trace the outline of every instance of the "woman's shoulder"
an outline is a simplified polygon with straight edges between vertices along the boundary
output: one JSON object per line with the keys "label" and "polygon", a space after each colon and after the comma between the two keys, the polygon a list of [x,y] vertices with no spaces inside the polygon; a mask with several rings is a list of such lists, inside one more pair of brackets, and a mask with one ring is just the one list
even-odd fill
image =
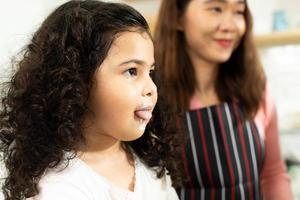
{"label": "woman's shoulder", "polygon": [[[271,93],[270,88],[267,84],[265,88],[265,89],[258,111],[257,111],[254,119],[258,127],[262,133],[266,132],[265,131],[265,130],[269,125],[274,118],[276,119],[277,114],[276,111],[276,107],[275,100],[272,95],[272,91]],[[266,136],[263,133],[263,136],[265,137]]]}
{"label": "woman's shoulder", "polygon": [[267,124],[269,118],[272,117],[272,116],[276,110],[275,101],[271,93],[270,89],[268,85],[266,85],[265,90],[263,94],[262,99],[260,103],[260,105],[256,116],[260,115]]}

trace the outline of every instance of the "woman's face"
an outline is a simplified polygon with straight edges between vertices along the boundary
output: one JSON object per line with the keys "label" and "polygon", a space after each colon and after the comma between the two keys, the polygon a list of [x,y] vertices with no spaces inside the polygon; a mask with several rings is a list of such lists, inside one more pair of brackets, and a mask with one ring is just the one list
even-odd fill
{"label": "woman's face", "polygon": [[147,33],[129,32],[123,32],[116,38],[111,47],[106,58],[95,73],[95,82],[90,94],[89,105],[94,114],[91,120],[99,133],[123,141],[130,141],[139,138],[144,132],[146,125],[149,121],[153,110],[157,100],[157,89],[150,75],[154,68],[154,50],[152,41]]}
{"label": "woman's face", "polygon": [[188,50],[190,56],[195,58],[202,59],[208,62],[219,64],[227,61],[236,47],[237,47],[242,37],[245,33],[246,28],[246,24],[244,15],[246,6],[244,0],[191,0],[188,4],[184,13],[179,23],[179,28],[184,32]]}

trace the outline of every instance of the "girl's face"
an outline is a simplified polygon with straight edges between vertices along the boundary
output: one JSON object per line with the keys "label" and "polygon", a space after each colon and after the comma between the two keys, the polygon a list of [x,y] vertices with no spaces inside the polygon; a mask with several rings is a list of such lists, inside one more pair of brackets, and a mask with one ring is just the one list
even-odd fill
{"label": "girl's face", "polygon": [[90,95],[89,105],[94,114],[92,118],[93,125],[96,126],[97,132],[114,138],[123,141],[130,141],[139,138],[144,132],[146,125],[149,121],[153,110],[157,100],[157,90],[156,86],[152,80],[151,74],[154,69],[154,52],[153,43],[147,33],[129,32],[123,32],[116,38],[111,47],[106,58],[95,73],[95,82]]}
{"label": "girl's face", "polygon": [[237,47],[242,37],[245,33],[246,25],[244,14],[246,6],[244,0],[191,0],[188,4],[184,13],[179,23],[179,28],[184,32],[189,54],[193,57],[202,59],[208,62],[219,64],[227,61],[236,47]]}

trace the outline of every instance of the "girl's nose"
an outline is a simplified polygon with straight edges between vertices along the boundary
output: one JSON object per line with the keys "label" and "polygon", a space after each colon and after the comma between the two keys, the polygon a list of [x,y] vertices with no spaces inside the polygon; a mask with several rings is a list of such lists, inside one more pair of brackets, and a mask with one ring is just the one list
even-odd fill
{"label": "girl's nose", "polygon": [[143,92],[143,96],[152,96],[157,95],[157,88],[155,84],[151,78],[150,75],[147,79]]}

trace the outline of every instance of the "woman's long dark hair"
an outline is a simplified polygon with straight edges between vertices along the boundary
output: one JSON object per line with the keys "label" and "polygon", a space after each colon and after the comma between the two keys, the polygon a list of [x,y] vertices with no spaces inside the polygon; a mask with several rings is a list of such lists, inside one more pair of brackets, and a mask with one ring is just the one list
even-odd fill
{"label": "woman's long dark hair", "polygon": [[[173,106],[175,111],[182,112],[188,110],[191,97],[195,94],[196,82],[195,73],[191,61],[185,48],[186,44],[184,33],[177,28],[179,19],[184,13],[187,6],[191,0],[162,0],[154,35],[155,49],[155,58],[160,80],[164,81],[160,91]],[[262,101],[266,83],[265,75],[257,53],[252,34],[252,17],[246,1],[245,1],[246,7],[244,16],[246,23],[246,32],[237,48],[227,62],[221,64],[216,83],[217,94],[221,101],[227,101],[235,98],[239,100],[244,106],[247,117],[252,117],[258,109]]]}
{"label": "woman's long dark hair", "polygon": [[[104,60],[117,34],[126,31],[136,31],[149,33],[148,25],[144,18],[134,9],[123,4],[107,3],[91,0],[85,1],[70,1],[57,8],[43,23],[34,35],[29,45],[25,47],[24,55],[18,64],[16,70],[11,79],[3,88],[3,95],[1,103],[0,120],[0,147],[7,172],[3,187],[3,192],[6,200],[18,200],[38,195],[38,184],[46,169],[55,167],[63,161],[67,152],[76,152],[84,141],[82,116],[88,111],[87,103],[94,73],[97,68]],[[172,177],[175,186],[178,179],[176,152],[178,141],[175,137],[175,131],[167,126],[168,115],[160,111],[166,107],[159,99],[152,120],[147,127],[143,136],[137,140],[125,144],[131,147],[144,163],[151,167],[155,167],[158,177],[161,177],[167,169]],[[73,155],[67,159],[72,159]]]}

